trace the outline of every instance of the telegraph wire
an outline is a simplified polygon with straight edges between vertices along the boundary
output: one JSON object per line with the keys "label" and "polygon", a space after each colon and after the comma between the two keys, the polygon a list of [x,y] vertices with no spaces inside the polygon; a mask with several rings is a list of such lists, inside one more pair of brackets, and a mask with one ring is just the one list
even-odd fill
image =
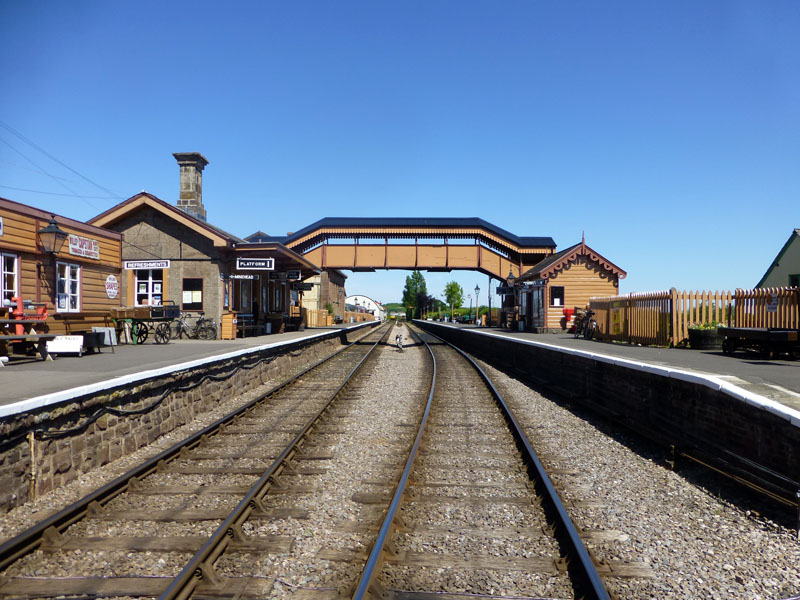
{"label": "telegraph wire", "polygon": [[55,196],[68,197],[72,197],[86,199],[113,199],[112,197],[106,196],[87,196],[75,194],[69,194],[49,192],[9,186],[4,185],[0,185],[0,188],[39,194]]}
{"label": "telegraph wire", "polygon": [[114,192],[98,184],[69,166],[42,148],[38,145],[3,121],[0,119],[0,126],[1,126],[52,160],[87,182],[108,194],[120,200],[124,200],[125,199]]}
{"label": "telegraph wire", "polygon": [[[32,164],[44,174],[51,178],[58,184],[70,192],[73,196],[82,197],[79,195],[62,181],[50,173],[30,158],[23,153],[3,137],[0,137],[0,141],[4,143],[23,158]],[[93,208],[99,211],[99,209],[86,200],[85,201]]]}

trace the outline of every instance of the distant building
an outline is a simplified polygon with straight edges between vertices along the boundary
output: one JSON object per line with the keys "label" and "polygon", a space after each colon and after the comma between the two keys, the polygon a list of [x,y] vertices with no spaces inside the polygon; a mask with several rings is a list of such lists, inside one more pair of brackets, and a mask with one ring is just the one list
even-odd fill
{"label": "distant building", "polygon": [[352,310],[355,312],[364,312],[373,315],[376,320],[383,321],[386,317],[386,312],[383,307],[382,304],[366,296],[360,295],[353,295],[351,296],[347,296],[346,303],[349,307],[348,310]]}
{"label": "distant building", "polygon": [[800,229],[794,229],[790,236],[761,279],[755,287],[760,288],[785,287],[800,287],[800,243],[798,240],[800,237]]}

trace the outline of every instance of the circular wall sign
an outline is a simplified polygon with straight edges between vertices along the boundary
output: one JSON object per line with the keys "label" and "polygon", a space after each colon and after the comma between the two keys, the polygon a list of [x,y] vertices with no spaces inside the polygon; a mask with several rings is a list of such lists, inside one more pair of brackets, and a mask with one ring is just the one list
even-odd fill
{"label": "circular wall sign", "polygon": [[116,277],[113,275],[108,275],[105,283],[105,287],[108,299],[113,299],[117,297],[119,290],[119,284]]}

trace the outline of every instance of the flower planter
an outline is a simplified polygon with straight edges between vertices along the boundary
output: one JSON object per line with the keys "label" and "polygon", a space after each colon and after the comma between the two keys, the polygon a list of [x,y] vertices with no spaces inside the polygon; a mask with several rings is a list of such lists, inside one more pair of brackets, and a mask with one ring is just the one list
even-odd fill
{"label": "flower planter", "polygon": [[690,348],[700,350],[722,349],[723,336],[718,331],[718,329],[689,329],[688,331]]}

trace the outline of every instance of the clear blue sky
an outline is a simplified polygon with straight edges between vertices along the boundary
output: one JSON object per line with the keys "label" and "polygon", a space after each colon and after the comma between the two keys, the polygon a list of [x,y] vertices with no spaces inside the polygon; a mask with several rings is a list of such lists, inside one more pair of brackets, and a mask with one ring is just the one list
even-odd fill
{"label": "clear blue sky", "polygon": [[[204,201],[210,222],[241,237],[258,230],[281,235],[326,216],[477,216],[522,236],[552,236],[561,249],[578,242],[584,230],[589,245],[628,272],[622,292],[664,289],[728,289],[755,285],[800,219],[800,1],[787,1],[458,2],[109,2],[0,0],[0,196],[85,220],[144,189],[171,203],[178,198],[178,168],[172,152],[199,151],[211,161],[204,173]],[[351,275],[346,289],[384,302],[400,300],[406,271]],[[426,274],[429,292],[440,296],[446,281],[456,279],[468,291],[480,284],[484,304],[488,277],[474,273]]]}

